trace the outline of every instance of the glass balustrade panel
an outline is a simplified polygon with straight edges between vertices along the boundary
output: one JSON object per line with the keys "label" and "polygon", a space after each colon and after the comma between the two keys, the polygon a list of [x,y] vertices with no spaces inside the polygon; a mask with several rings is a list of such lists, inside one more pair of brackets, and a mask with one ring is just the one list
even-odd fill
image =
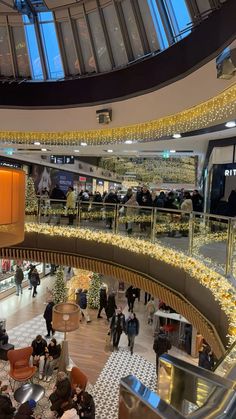
{"label": "glass balustrade panel", "polygon": [[80,227],[89,229],[93,230],[97,230],[111,232],[115,231],[115,222],[116,206],[113,204],[92,202],[88,202],[82,201],[80,204]]}
{"label": "glass balustrade panel", "polygon": [[189,213],[184,213],[180,211],[176,210],[156,208],[155,213],[155,223],[153,235],[153,240],[158,243],[168,248],[172,248],[185,253],[186,254],[188,253],[189,243]]}
{"label": "glass balustrade panel", "polygon": [[153,219],[153,208],[147,207],[119,205],[118,208],[117,233],[135,238],[147,240],[151,240],[152,235]]}
{"label": "glass balustrade panel", "polygon": [[228,219],[211,215],[195,214],[193,221],[193,251],[192,253],[193,257],[200,259],[203,263],[209,266],[224,275],[226,267],[227,251],[228,227]]}

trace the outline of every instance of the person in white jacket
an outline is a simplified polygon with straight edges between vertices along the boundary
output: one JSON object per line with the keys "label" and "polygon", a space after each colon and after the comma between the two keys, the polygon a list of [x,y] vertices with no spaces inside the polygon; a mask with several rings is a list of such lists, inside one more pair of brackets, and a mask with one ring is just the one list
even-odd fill
{"label": "person in white jacket", "polygon": [[193,206],[191,196],[189,192],[185,192],[184,199],[184,200],[181,205],[181,210],[188,212],[192,212],[193,210]]}

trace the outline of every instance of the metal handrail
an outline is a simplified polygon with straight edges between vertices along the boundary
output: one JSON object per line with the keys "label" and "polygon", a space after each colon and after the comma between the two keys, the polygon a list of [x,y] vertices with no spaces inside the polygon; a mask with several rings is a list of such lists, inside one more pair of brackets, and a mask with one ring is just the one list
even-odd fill
{"label": "metal handrail", "polygon": [[[203,239],[212,241],[215,239],[220,241],[218,232],[224,229],[222,241],[226,241],[226,258],[225,262],[219,264],[221,272],[224,265],[224,274],[228,276],[232,275],[235,244],[236,218],[208,213],[194,211],[190,212],[185,210],[150,206],[135,206],[124,203],[95,202],[90,199],[89,201],[76,200],[74,208],[67,208],[66,200],[56,199],[52,199],[46,196],[42,196],[37,199],[37,205],[32,206],[32,211],[28,205],[26,212],[37,217],[39,224],[43,216],[54,217],[52,216],[65,217],[73,214],[76,226],[79,227],[84,220],[94,221],[111,219],[110,226],[114,234],[118,234],[121,224],[128,223],[139,223],[142,229],[142,223],[148,225],[148,237],[144,237],[154,243],[159,240],[161,234],[168,232],[168,229],[176,230],[180,229],[181,234],[183,230],[188,238],[187,251],[189,256],[199,256],[200,254],[196,247],[196,238],[199,237],[199,228],[201,225],[201,235],[203,235]],[[211,230],[211,222],[219,222],[219,230]],[[170,219],[166,219],[161,216],[170,215]],[[53,205],[58,203],[58,208]],[[121,213],[121,208],[125,209]],[[210,235],[205,236],[205,232]],[[85,227],[89,228],[89,224]]]}

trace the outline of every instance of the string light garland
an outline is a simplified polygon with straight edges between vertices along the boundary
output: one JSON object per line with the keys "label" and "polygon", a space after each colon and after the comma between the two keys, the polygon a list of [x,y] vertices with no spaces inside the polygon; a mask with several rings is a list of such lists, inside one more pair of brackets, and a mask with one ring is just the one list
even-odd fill
{"label": "string light garland", "polygon": [[211,269],[198,260],[187,256],[179,251],[162,246],[159,242],[154,244],[143,240],[100,231],[94,231],[87,229],[70,228],[59,226],[51,226],[46,224],[26,223],[25,228],[25,232],[34,232],[50,236],[61,236],[69,238],[77,238],[99,243],[105,243],[138,254],[144,254],[158,261],[162,261],[176,268],[183,270],[196,280],[203,286],[210,290],[216,300],[228,318],[229,323],[228,336],[230,345],[236,340],[236,290],[229,280]]}
{"label": "string light garland", "polygon": [[0,132],[0,142],[16,144],[32,144],[36,141],[46,145],[78,145],[82,142],[86,142],[89,145],[100,145],[112,143],[122,143],[128,140],[139,142],[144,140],[154,141],[166,136],[171,136],[177,132],[184,133],[216,124],[218,121],[230,119],[236,112],[236,83],[218,95],[200,104],[176,114],[142,123],[123,127],[81,131],[33,132],[4,131]]}

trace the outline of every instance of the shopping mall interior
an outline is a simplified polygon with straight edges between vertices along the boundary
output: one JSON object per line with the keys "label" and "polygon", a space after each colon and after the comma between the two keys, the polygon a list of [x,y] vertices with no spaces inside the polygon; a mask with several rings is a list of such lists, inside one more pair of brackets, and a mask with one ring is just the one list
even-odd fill
{"label": "shopping mall interior", "polygon": [[189,418],[202,419],[236,419],[236,147],[236,0],[0,0],[0,362],[0,419],[22,418],[155,419]]}

